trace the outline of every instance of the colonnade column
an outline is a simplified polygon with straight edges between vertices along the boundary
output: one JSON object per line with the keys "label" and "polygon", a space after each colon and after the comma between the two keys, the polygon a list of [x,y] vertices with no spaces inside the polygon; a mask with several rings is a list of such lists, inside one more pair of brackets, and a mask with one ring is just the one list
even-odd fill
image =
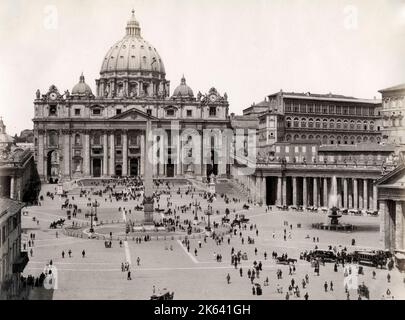
{"label": "colonnade column", "polygon": [[10,197],[11,199],[15,199],[15,180],[16,180],[14,176],[11,176],[10,183]]}
{"label": "colonnade column", "polygon": [[368,209],[368,183],[367,179],[364,179],[363,182],[363,209],[366,210]]}
{"label": "colonnade column", "polygon": [[348,187],[347,178],[343,178],[343,207],[347,209],[348,207]]}
{"label": "colonnade column", "polygon": [[356,209],[358,208],[358,183],[356,178],[354,178],[353,181],[353,208]]}
{"label": "colonnade column", "polygon": [[279,177],[277,179],[277,205],[281,206],[282,204],[282,179],[283,178]]}
{"label": "colonnade column", "polygon": [[380,213],[380,240],[382,243],[384,249],[387,249],[387,244],[385,240],[386,239],[385,230],[386,230],[385,225],[387,217],[386,216],[387,214],[386,209],[387,211],[387,206],[386,201],[380,201],[379,205],[380,209],[379,211]]}
{"label": "colonnade column", "polygon": [[282,202],[283,206],[286,206],[287,204],[287,180],[285,176],[282,179]]}
{"label": "colonnade column", "polygon": [[328,186],[327,179],[326,176],[323,180],[323,206],[326,207],[328,206]]}
{"label": "colonnade column", "polygon": [[306,208],[308,203],[307,188],[307,181],[306,177],[303,177],[303,206],[304,210]]}
{"label": "colonnade column", "polygon": [[378,209],[378,190],[376,185],[374,183],[373,188],[373,204],[372,206],[374,211],[377,211]]}
{"label": "colonnade column", "polygon": [[108,139],[107,132],[104,132],[103,135],[103,176],[108,176]]}
{"label": "colonnade column", "polygon": [[319,178],[315,177],[313,179],[313,205],[314,207],[318,207],[318,179]]}
{"label": "colonnade column", "polygon": [[122,172],[122,176],[127,176],[128,174],[128,141],[127,132],[125,129],[122,134],[122,138],[123,146],[122,144],[123,151],[122,149],[123,161]]}
{"label": "colonnade column", "polygon": [[139,160],[140,164],[140,175],[143,176],[144,174],[144,170],[145,148],[145,137],[144,133],[142,133],[140,139],[141,156]]}
{"label": "colonnade column", "polygon": [[46,180],[46,174],[44,170],[45,166],[44,165],[44,130],[40,129],[39,131],[38,129],[38,153],[37,166],[39,175],[41,179],[42,180]]}
{"label": "colonnade column", "polygon": [[403,205],[402,207],[403,202],[401,201],[396,201],[395,206],[395,248],[396,250],[400,250],[404,249],[404,222],[404,218]]}
{"label": "colonnade column", "polygon": [[292,177],[293,187],[292,189],[293,203],[294,206],[297,206],[297,179],[296,177]]}
{"label": "colonnade column", "polygon": [[265,205],[266,205],[266,177],[262,177],[261,180],[261,200],[264,206]]}

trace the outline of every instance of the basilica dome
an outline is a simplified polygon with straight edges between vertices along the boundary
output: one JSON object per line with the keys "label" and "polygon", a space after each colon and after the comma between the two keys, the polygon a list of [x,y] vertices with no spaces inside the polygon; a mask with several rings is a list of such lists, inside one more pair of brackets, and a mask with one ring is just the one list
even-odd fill
{"label": "basilica dome", "polygon": [[83,74],[81,74],[79,82],[73,87],[72,91],[72,95],[92,95],[92,91],[89,85],[86,84],[85,81]]}
{"label": "basilica dome", "polygon": [[177,96],[186,97],[194,97],[194,95],[192,89],[186,84],[186,80],[183,74],[180,85],[176,87],[173,93],[173,97],[179,97]]}
{"label": "basilica dome", "polygon": [[157,72],[165,75],[165,70],[164,65],[156,49],[149,43],[141,37],[141,30],[139,24],[134,15],[134,11],[132,11],[132,17],[128,22],[126,28],[126,34],[124,38],[114,44],[109,50],[105,56],[102,65],[100,73],[101,75],[110,73],[121,72]]}

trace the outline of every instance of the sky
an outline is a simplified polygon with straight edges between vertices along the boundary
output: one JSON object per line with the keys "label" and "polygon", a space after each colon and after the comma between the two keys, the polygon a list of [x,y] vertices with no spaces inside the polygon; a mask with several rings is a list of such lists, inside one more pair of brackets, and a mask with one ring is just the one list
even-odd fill
{"label": "sky", "polygon": [[37,88],[44,94],[53,83],[62,93],[77,84],[81,71],[94,92],[102,61],[109,48],[125,35],[125,27],[133,9],[141,27],[141,35],[157,49],[165,65],[167,79],[171,81],[171,94],[179,83],[183,73],[195,94],[199,91],[205,94],[213,86],[222,94],[227,92],[231,112],[239,114],[253,103],[262,101],[266,95],[280,91],[333,93],[365,98],[381,97],[378,90],[405,82],[405,0],[115,0],[0,0],[0,113],[11,135],[33,126],[34,100]]}

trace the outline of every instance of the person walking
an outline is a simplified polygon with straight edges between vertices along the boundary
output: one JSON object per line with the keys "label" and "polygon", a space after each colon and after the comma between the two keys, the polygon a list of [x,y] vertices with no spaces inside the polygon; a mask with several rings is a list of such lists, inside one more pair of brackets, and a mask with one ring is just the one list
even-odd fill
{"label": "person walking", "polygon": [[33,249],[31,247],[30,252],[30,256],[33,257]]}
{"label": "person walking", "polygon": [[243,277],[243,272],[242,268],[239,269],[240,277]]}
{"label": "person walking", "polygon": [[137,265],[140,266],[140,259],[141,258],[137,257]]}
{"label": "person walking", "polygon": [[326,281],[325,280],[324,287],[325,292],[329,291],[328,290],[328,285]]}
{"label": "person walking", "polygon": [[307,291],[306,294],[304,296],[305,300],[308,300],[309,299],[309,295]]}
{"label": "person walking", "polygon": [[333,291],[333,283],[334,282],[330,281],[330,291]]}
{"label": "person walking", "polygon": [[131,277],[131,271],[128,271],[127,276],[127,280],[132,280]]}
{"label": "person walking", "polygon": [[63,260],[65,256],[65,252],[63,251],[62,251],[62,256]]}
{"label": "person walking", "polygon": [[226,277],[227,283],[230,284],[230,277],[229,272]]}

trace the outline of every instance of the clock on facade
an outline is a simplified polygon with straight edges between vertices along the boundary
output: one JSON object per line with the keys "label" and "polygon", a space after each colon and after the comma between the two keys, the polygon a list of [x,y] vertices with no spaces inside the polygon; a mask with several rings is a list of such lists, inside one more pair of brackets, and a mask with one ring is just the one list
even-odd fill
{"label": "clock on facade", "polygon": [[54,92],[53,92],[49,94],[49,98],[52,100],[55,100],[57,98],[57,94]]}
{"label": "clock on facade", "polygon": [[216,101],[216,95],[215,94],[211,94],[209,97],[210,101],[212,102]]}

